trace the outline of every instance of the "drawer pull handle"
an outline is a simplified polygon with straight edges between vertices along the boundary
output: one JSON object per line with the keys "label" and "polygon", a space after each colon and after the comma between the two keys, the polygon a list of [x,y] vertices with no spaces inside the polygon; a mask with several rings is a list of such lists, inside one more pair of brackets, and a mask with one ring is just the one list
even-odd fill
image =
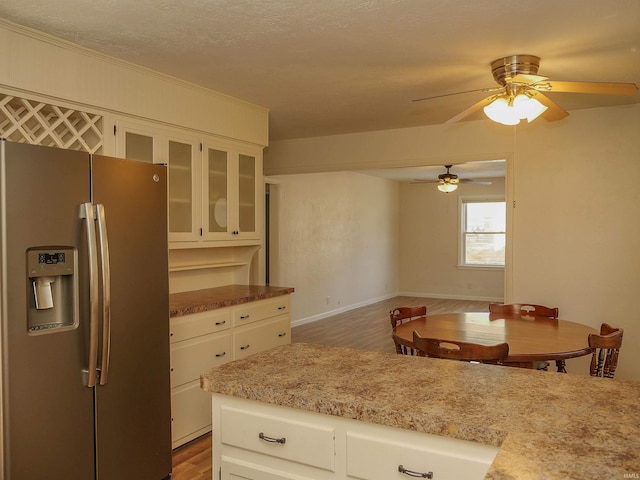
{"label": "drawer pull handle", "polygon": [[222,357],[226,355],[226,352],[221,352],[223,353],[217,353],[216,352],[215,357]]}
{"label": "drawer pull handle", "polygon": [[286,308],[286,306],[280,306],[279,305],[278,310],[285,310]]}
{"label": "drawer pull handle", "polygon": [[398,472],[399,472],[411,477],[432,479],[433,477],[433,472],[427,472],[425,473],[421,472],[417,472],[405,469],[403,465],[399,465],[398,468]]}
{"label": "drawer pull handle", "polygon": [[245,350],[249,348],[250,346],[250,344],[247,344],[240,347],[241,350]]}
{"label": "drawer pull handle", "polygon": [[288,334],[286,332],[282,332],[278,334],[278,337],[284,337]]}
{"label": "drawer pull handle", "polygon": [[222,320],[224,321],[219,321],[215,322],[216,327],[217,326],[224,325],[226,322],[226,320]]}
{"label": "drawer pull handle", "polygon": [[248,314],[246,315],[241,315],[240,318],[241,319],[243,320],[248,318],[251,316]]}
{"label": "drawer pull handle", "polygon": [[286,438],[284,437],[280,438],[276,438],[265,436],[261,431],[258,436],[262,440],[272,443],[285,444],[286,442]]}

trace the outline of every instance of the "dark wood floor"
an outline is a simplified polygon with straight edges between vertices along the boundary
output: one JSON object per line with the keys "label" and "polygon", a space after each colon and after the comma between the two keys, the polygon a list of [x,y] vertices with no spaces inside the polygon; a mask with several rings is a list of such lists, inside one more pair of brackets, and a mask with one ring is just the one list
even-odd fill
{"label": "dark wood floor", "polygon": [[[395,297],[317,321],[292,328],[292,342],[315,343],[374,351],[394,353],[395,349],[391,336],[389,318],[389,310],[399,306],[427,306],[427,315],[473,311],[488,311],[489,302],[424,298],[418,297]],[[175,450],[173,454],[173,473],[172,480],[212,480],[211,451],[211,435],[207,434]]]}

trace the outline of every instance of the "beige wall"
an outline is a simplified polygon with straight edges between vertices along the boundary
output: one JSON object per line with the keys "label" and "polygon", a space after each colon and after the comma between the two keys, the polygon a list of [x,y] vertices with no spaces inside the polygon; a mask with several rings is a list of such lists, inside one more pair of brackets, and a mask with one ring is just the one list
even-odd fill
{"label": "beige wall", "polygon": [[454,192],[446,194],[441,192],[432,184],[419,184],[403,183],[400,187],[400,292],[407,295],[426,296],[438,298],[487,300],[501,302],[504,296],[504,269],[470,269],[458,268],[459,198],[466,196],[505,195],[505,183],[503,178],[495,178],[490,185],[463,185]]}
{"label": "beige wall", "polygon": [[[548,123],[543,120],[517,127],[505,127],[486,120],[399,130],[273,142],[265,154],[265,172],[270,173],[293,173],[356,169],[371,166],[401,166],[496,158],[508,158],[507,191],[508,206],[515,200],[515,209],[510,210],[512,247],[508,255],[506,278],[506,301],[526,301],[558,306],[562,317],[598,327],[604,321],[626,329],[617,378],[640,380],[640,321],[635,296],[640,289],[640,137],[640,105],[572,111],[570,116],[560,122]],[[569,371],[586,372],[584,362],[569,361]],[[407,274],[402,269],[400,279]]]}
{"label": "beige wall", "polygon": [[272,190],[272,195],[277,195],[277,224],[279,249],[271,257],[279,259],[271,273],[270,283],[296,287],[292,298],[292,308],[294,324],[313,320],[389,296],[398,291],[398,210],[399,188],[396,182],[355,173],[342,172],[307,175],[285,175],[273,177],[278,182]]}

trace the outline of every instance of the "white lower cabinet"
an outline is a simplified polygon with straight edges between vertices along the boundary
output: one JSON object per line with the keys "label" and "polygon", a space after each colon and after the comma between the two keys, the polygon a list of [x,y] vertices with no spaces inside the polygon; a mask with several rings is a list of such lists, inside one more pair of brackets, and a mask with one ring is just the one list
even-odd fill
{"label": "white lower cabinet", "polygon": [[281,344],[290,343],[290,303],[289,294],[274,298],[246,303],[241,305],[176,317],[172,318],[170,323],[172,408],[172,446],[175,448],[211,430],[211,395],[200,388],[200,375],[211,368],[267,349]]}
{"label": "white lower cabinet", "polygon": [[371,480],[407,480],[411,478],[432,478],[438,480],[483,479],[499,448],[466,441],[362,422],[354,420],[214,394],[213,399],[213,478],[231,480],[248,479],[273,480],[346,480],[350,479]]}

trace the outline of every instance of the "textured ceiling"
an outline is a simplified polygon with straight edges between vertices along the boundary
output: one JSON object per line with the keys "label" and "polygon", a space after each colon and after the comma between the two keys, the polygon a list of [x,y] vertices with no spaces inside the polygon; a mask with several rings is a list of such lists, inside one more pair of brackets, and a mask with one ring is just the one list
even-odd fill
{"label": "textured ceiling", "polygon": [[[495,0],[487,2],[472,0],[104,0],[97,2],[82,0],[1,0],[0,17],[102,52],[270,108],[270,140],[440,124],[486,95],[471,93],[413,104],[410,99],[494,86],[488,63],[497,57],[526,52],[542,57],[540,73],[556,80],[612,81],[640,83],[640,0]],[[640,102],[640,94],[630,97],[565,94],[548,95],[567,110]],[[468,119],[483,118],[480,111]]]}

